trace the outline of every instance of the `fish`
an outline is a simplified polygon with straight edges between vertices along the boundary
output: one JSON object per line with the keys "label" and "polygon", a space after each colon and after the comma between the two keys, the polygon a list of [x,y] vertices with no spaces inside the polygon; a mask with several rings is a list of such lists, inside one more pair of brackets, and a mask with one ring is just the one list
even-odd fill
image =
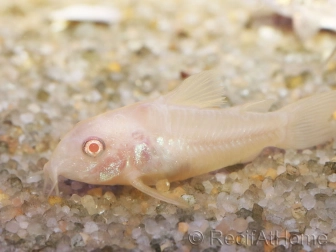
{"label": "fish", "polygon": [[263,7],[268,8],[281,15],[292,19],[293,27],[295,31],[299,38],[304,41],[311,38],[319,32],[319,30],[324,29],[336,32],[336,18],[335,14],[336,8],[336,1],[322,0],[303,1],[277,0],[262,0],[260,3],[258,0],[259,7],[261,2]]}
{"label": "fish", "polygon": [[275,100],[267,99],[225,108],[224,88],[216,70],[208,70],[191,76],[183,81],[181,85],[164,95],[106,112],[80,122],[62,138],[44,167],[45,185],[51,182],[53,190],[59,195],[58,180],[59,175],[72,180],[99,185],[130,185],[142,192],[155,198],[182,208],[190,206],[184,199],[169,192],[162,192],[151,186],[162,180],[170,182],[184,180],[239,163],[251,162],[265,148],[271,146],[284,149],[305,149],[328,141],[336,136],[336,90],[316,94],[300,100],[274,111],[269,111]]}

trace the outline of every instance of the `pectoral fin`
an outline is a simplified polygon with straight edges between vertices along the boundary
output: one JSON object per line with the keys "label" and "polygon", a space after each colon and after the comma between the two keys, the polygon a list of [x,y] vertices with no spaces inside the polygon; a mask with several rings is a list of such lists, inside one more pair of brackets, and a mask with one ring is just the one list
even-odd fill
{"label": "pectoral fin", "polygon": [[171,195],[167,193],[158,192],[157,190],[150,187],[144,184],[140,179],[137,179],[132,182],[132,184],[133,186],[140,191],[155,198],[168,203],[173,204],[179,207],[183,208],[187,208],[189,207],[188,203],[181,199],[177,198],[175,198]]}

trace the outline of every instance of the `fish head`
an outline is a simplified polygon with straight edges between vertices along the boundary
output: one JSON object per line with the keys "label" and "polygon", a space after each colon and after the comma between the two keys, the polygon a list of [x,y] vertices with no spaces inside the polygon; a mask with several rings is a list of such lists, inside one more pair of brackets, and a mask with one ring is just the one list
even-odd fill
{"label": "fish head", "polygon": [[149,158],[146,138],[142,132],[137,117],[131,114],[123,113],[116,111],[108,112],[80,122],[69,132],[63,137],[54,151],[50,159],[44,168],[45,179],[45,183],[50,180],[57,192],[58,176],[61,175],[66,178],[91,184],[129,184],[129,182],[134,176],[136,168],[141,165]]}

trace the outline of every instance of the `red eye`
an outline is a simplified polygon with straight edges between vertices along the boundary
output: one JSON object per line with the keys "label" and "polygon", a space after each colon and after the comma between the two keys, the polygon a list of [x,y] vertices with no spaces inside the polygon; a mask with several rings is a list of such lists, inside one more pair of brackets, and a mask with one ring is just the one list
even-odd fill
{"label": "red eye", "polygon": [[83,145],[83,149],[84,153],[90,156],[95,157],[102,153],[103,152],[105,148],[105,144],[103,140],[99,138],[95,137],[90,137],[89,139],[85,141]]}

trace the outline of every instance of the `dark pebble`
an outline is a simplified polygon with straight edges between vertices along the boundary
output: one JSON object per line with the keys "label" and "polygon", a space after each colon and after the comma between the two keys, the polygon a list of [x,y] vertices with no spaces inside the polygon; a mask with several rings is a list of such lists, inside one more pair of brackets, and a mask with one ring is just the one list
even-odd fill
{"label": "dark pebble", "polygon": [[156,252],[161,252],[161,247],[160,245],[161,239],[153,239],[152,241],[151,239],[150,245],[152,249]]}
{"label": "dark pebble", "polygon": [[291,250],[289,251],[294,252],[298,252],[302,251],[303,247],[303,245],[301,244],[294,244],[291,246]]}
{"label": "dark pebble", "polygon": [[219,250],[219,248],[216,248],[212,247],[210,248],[204,249],[203,252],[218,252]]}
{"label": "dark pebble", "polygon": [[324,202],[328,197],[328,195],[321,193],[317,193],[319,194],[315,194],[315,196],[314,196],[316,200]]}
{"label": "dark pebble", "polygon": [[165,219],[165,217],[160,214],[159,213],[156,217],[155,215],[155,221],[158,222],[166,220]]}
{"label": "dark pebble", "polygon": [[280,245],[272,249],[272,252],[286,252],[286,247],[284,245]]}
{"label": "dark pebble", "polygon": [[5,234],[4,238],[6,242],[10,245],[16,245],[20,244],[24,242],[24,240],[20,238],[17,234],[9,233],[9,232]]}
{"label": "dark pebble", "polygon": [[236,211],[236,215],[240,218],[244,218],[245,219],[250,216],[252,217],[252,211],[249,210],[244,208],[241,208],[237,213]]}
{"label": "dark pebble", "polygon": [[105,246],[102,248],[95,249],[90,252],[124,252],[128,251],[128,250],[120,248],[120,247],[116,245],[111,245],[113,246]]}
{"label": "dark pebble", "polygon": [[23,188],[21,180],[17,177],[13,175],[14,176],[9,177],[7,180],[7,181],[11,186],[11,187],[19,190],[23,190],[21,189]]}
{"label": "dark pebble", "polygon": [[8,143],[4,141],[0,141],[0,154],[3,153],[7,153],[8,151],[8,147],[9,149]]}
{"label": "dark pebble", "polygon": [[326,162],[323,168],[323,173],[327,174],[325,175],[330,175],[334,173],[336,173],[336,162]]}
{"label": "dark pebble", "polygon": [[253,205],[252,214],[252,218],[256,221],[257,221],[261,222],[262,220],[262,218],[263,208],[257,204],[255,204]]}
{"label": "dark pebble", "polygon": [[202,183],[196,183],[194,186],[194,188],[195,190],[200,192],[203,193],[205,192],[205,188]]}
{"label": "dark pebble", "polygon": [[18,166],[18,162],[12,159],[11,159],[7,162],[6,167],[8,170],[16,170]]}
{"label": "dark pebble", "polygon": [[36,96],[39,101],[46,102],[49,98],[49,93],[42,89],[40,89],[37,93],[37,95]]}
{"label": "dark pebble", "polygon": [[305,189],[308,190],[312,189],[317,188],[316,184],[310,182],[306,184]]}

